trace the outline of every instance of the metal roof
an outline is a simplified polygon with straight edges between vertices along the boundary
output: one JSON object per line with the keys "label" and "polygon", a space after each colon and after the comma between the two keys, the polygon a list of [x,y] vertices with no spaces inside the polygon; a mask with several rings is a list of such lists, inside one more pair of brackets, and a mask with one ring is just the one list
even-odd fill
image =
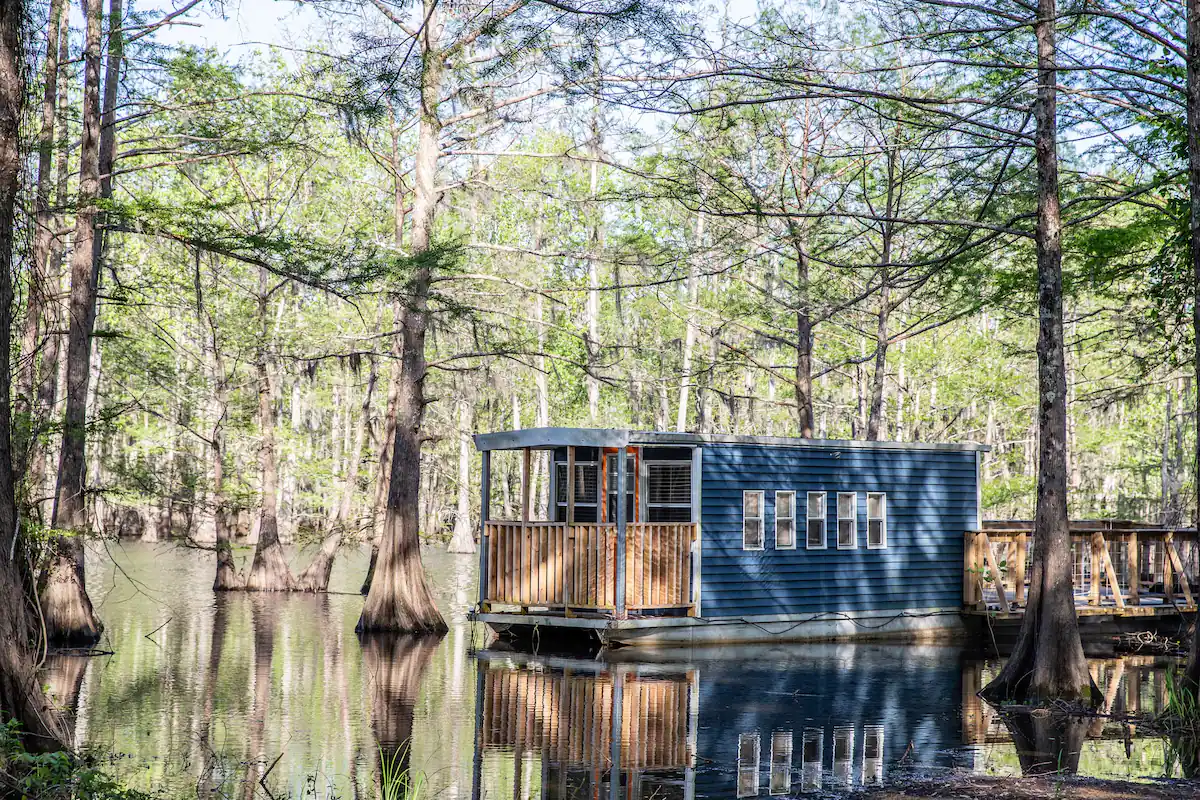
{"label": "metal roof", "polygon": [[976,443],[891,442],[856,440],[807,439],[801,438],[671,432],[637,431],[622,429],[608,429],[544,427],[476,434],[473,439],[478,450],[483,451],[530,448],[547,449],[565,446],[599,447],[652,446],[686,446],[693,447],[714,444],[747,444],[768,447],[799,447],[825,449],[941,450],[952,451],[989,451],[989,446]]}

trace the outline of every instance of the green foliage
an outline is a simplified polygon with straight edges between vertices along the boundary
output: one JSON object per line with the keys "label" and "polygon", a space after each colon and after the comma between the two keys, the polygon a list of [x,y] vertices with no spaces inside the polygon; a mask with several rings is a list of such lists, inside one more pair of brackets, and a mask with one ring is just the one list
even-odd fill
{"label": "green foliage", "polygon": [[149,795],[127,789],[120,783],[78,757],[64,751],[45,753],[31,753],[25,747],[19,735],[19,724],[10,720],[6,725],[0,726],[0,791],[4,796],[32,800],[144,800]]}

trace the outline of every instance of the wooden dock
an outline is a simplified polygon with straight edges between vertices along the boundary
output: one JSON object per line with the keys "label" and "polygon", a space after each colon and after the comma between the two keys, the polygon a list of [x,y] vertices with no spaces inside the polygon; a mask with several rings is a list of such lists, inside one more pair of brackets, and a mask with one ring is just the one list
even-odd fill
{"label": "wooden dock", "polygon": [[[1195,528],[1171,528],[1114,520],[1072,521],[1070,529],[1076,606],[1079,616],[1140,617],[1172,616],[1197,611],[1193,589],[1198,579],[1197,537]],[[965,613],[1003,619],[1020,617],[1025,605],[1033,531],[1032,522],[1001,521],[984,523],[982,530],[965,532],[963,593]]]}

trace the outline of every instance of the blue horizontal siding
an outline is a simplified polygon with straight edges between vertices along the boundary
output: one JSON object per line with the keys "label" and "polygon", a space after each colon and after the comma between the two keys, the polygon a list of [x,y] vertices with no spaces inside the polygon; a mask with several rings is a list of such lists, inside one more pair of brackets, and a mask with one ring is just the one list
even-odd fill
{"label": "blue horizontal siding", "polygon": [[[735,617],[761,614],[814,613],[845,611],[899,611],[911,608],[958,607],[962,599],[963,532],[977,524],[975,453],[970,451],[884,449],[835,451],[800,447],[789,448],[717,444],[704,447],[702,478],[702,611],[705,617]],[[742,550],[742,491],[765,492],[764,551]],[[796,550],[774,550],[774,492],[796,491]],[[867,549],[866,493],[883,492],[887,494],[888,548],[876,550]],[[826,549],[805,548],[806,494],[811,491],[826,492]],[[838,492],[857,492],[857,548],[840,550],[836,546]]]}

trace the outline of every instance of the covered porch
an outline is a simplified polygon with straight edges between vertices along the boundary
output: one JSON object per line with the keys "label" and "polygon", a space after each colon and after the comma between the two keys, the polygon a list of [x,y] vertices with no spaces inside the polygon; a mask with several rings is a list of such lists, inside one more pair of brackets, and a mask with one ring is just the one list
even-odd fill
{"label": "covered porch", "polygon": [[[698,612],[699,584],[700,446],[644,439],[628,431],[552,428],[477,435],[474,439],[482,457],[480,573],[479,611],[485,613],[516,613],[563,617],[588,616],[618,619],[652,616],[695,616]],[[519,457],[519,519],[500,519],[492,517],[493,454],[507,451]],[[532,487],[535,457],[550,483],[540,518],[534,518]]]}

